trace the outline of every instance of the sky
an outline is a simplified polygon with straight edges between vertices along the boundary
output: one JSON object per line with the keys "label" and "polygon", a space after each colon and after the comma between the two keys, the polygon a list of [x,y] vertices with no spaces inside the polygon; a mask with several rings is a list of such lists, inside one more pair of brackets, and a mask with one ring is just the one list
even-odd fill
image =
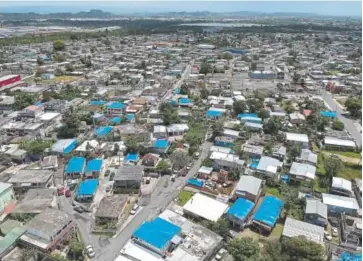
{"label": "sky", "polygon": [[362,1],[267,1],[187,1],[175,1],[171,0],[157,1],[96,1],[92,0],[84,1],[58,1],[54,0],[42,1],[19,1],[15,0],[9,1],[4,1],[0,0],[0,12],[19,12],[23,13],[28,12],[44,13],[89,11],[91,9],[99,9],[117,14],[134,13],[138,12],[141,13],[147,12],[151,13],[160,12],[178,12],[185,11],[189,12],[198,11],[224,12],[239,11],[255,11],[268,13],[279,12],[311,13],[323,15],[336,16],[362,16]]}

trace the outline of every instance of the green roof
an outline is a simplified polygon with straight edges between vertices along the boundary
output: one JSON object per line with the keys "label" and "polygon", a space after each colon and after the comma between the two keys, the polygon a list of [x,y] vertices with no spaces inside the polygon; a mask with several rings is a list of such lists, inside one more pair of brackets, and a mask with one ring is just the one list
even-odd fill
{"label": "green roof", "polygon": [[10,231],[4,238],[0,240],[0,255],[10,248],[26,231],[24,228],[20,227],[16,227]]}
{"label": "green roof", "polygon": [[1,234],[6,235],[14,229],[14,228],[19,227],[21,226],[21,222],[12,219],[8,219],[0,225]]}

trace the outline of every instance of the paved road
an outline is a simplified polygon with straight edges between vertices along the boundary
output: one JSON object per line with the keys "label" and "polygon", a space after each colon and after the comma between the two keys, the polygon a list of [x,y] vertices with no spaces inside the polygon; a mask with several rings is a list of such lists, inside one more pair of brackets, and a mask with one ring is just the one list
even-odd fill
{"label": "paved road", "polygon": [[166,208],[171,201],[175,198],[186,183],[186,180],[196,174],[201,164],[202,160],[207,157],[212,143],[206,141],[202,146],[202,150],[200,158],[195,162],[188,173],[185,177],[178,177],[175,182],[171,182],[169,176],[164,176],[161,178],[154,191],[149,198],[144,198],[140,200],[140,205],[145,205],[142,209],[121,232],[116,238],[110,240],[109,244],[102,248],[101,252],[97,252],[95,260],[102,261],[111,261],[115,259],[119,253],[119,252],[129,239],[137,228],[145,221],[154,217],[158,214],[158,210],[162,210]]}
{"label": "paved road", "polygon": [[343,111],[336,101],[333,99],[331,94],[323,89],[321,89],[321,91],[322,97],[327,104],[328,104],[331,109],[331,110],[336,111],[337,115],[338,118],[344,123],[345,127],[351,134],[351,135],[355,140],[358,146],[362,146],[362,136],[356,125],[356,122],[352,120],[347,118],[342,115]]}

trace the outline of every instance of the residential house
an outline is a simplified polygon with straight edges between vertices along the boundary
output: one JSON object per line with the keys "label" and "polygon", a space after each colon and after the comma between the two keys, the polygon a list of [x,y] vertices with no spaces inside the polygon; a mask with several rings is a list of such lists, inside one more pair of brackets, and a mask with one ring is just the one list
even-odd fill
{"label": "residential house", "polygon": [[353,189],[355,193],[356,198],[360,207],[362,207],[362,180],[357,178],[353,180]]}
{"label": "residential house", "polygon": [[48,170],[30,169],[29,170],[25,169],[21,169],[8,180],[7,182],[13,184],[14,191],[17,193],[20,193],[28,191],[29,189],[40,188],[48,188],[52,186],[53,184],[53,171]]}
{"label": "residential house", "polygon": [[284,227],[282,234],[282,237],[291,238],[301,236],[305,237],[308,240],[323,245],[324,243],[324,227],[318,226],[317,226],[313,224],[287,217],[285,222]]}
{"label": "residential house", "polygon": [[301,152],[300,156],[296,158],[296,161],[300,163],[310,164],[316,166],[318,157],[319,156],[311,151],[312,150],[306,149],[302,149]]}
{"label": "residential house", "polygon": [[118,194],[108,197],[104,197],[101,201],[97,210],[95,214],[95,222],[97,225],[110,224],[116,225],[119,221],[124,211],[127,204],[128,199],[126,195],[116,195]]}
{"label": "residential house", "polygon": [[253,176],[242,175],[233,192],[233,197],[236,198],[243,198],[247,199],[252,202],[257,202],[261,194],[262,190],[262,180]]}
{"label": "residential house", "polygon": [[154,128],[153,133],[153,137],[159,139],[166,139],[168,138],[168,134],[166,126],[160,125],[155,125]]}
{"label": "residential house", "polygon": [[301,124],[305,121],[305,117],[304,115],[300,113],[295,112],[290,114],[289,113],[289,118],[291,123],[294,124]]}
{"label": "residential house", "polygon": [[21,243],[30,247],[38,249],[45,252],[50,252],[54,250],[65,241],[67,241],[73,236],[76,231],[76,226],[72,219],[72,217],[66,213],[60,210],[56,209],[46,209],[28,222],[25,225],[26,232],[20,237]]}
{"label": "residential house", "polygon": [[357,249],[357,248],[362,246],[362,219],[358,217],[353,217],[348,215],[344,213],[342,213],[340,217],[341,217],[341,234],[341,245],[352,249]]}
{"label": "residential house", "polygon": [[243,144],[241,147],[241,151],[242,151],[244,155],[248,155],[251,158],[260,158],[262,156],[264,148],[263,146],[258,146],[247,144]]}
{"label": "residential house", "polygon": [[332,215],[336,215],[341,213],[345,213],[349,215],[356,216],[359,209],[359,206],[355,198],[341,196],[337,195],[322,193],[322,200],[325,205],[327,205],[328,209],[328,213]]}
{"label": "residential house", "polygon": [[283,163],[276,159],[271,157],[266,156],[262,156],[258,163],[257,167],[256,168],[256,172],[268,176],[266,177],[274,178],[278,178],[278,173],[282,167],[283,165]]}
{"label": "residential house", "polygon": [[213,169],[214,168],[210,167],[201,166],[198,171],[197,174],[199,179],[200,178],[205,180],[209,179],[212,173]]}
{"label": "residential house", "polygon": [[323,141],[324,148],[329,149],[333,149],[347,151],[355,151],[357,147],[355,141],[346,139],[342,139],[333,137],[325,137]]}
{"label": "residential house", "polygon": [[7,209],[13,202],[15,196],[14,195],[13,185],[10,183],[8,183],[0,182],[0,215],[6,214],[8,213],[5,213]]}
{"label": "residential house", "polygon": [[305,213],[304,217],[304,221],[313,224],[324,227],[327,225],[328,219],[327,210],[327,206],[319,200],[315,199],[306,199]]}
{"label": "residential house", "polygon": [[233,169],[237,168],[235,169],[243,170],[244,165],[245,161],[239,159],[239,157],[235,155],[223,153],[221,152],[212,152],[212,153],[209,158],[210,159],[213,161],[213,165],[216,169],[220,169],[222,168],[228,170]]}
{"label": "residential house", "polygon": [[241,230],[242,229],[243,229],[245,224],[250,216],[255,204],[247,199],[242,198],[238,198],[235,202],[228,210],[226,213],[226,215],[229,221],[231,221],[234,226],[239,226]]}
{"label": "residential house", "polygon": [[337,177],[333,177],[332,180],[332,185],[330,191],[330,193],[343,196],[350,197],[354,196],[354,192],[352,186],[352,182],[343,178]]}
{"label": "residential house", "polygon": [[150,142],[151,138],[151,134],[150,133],[145,127],[136,125],[134,124],[125,124],[123,125],[117,126],[117,130],[119,135],[122,140],[127,140],[125,139],[132,138],[136,140],[136,141],[141,143],[146,142]]}
{"label": "residential house", "polygon": [[145,171],[150,171],[154,170],[154,169],[157,165],[160,159],[160,155],[156,154],[148,153],[143,156],[141,164],[144,168]]}
{"label": "residential house", "polygon": [[44,113],[44,109],[43,106],[30,105],[22,110],[23,111],[18,112],[18,117],[23,118],[38,118],[40,115]]}
{"label": "residential house", "polygon": [[235,140],[235,139],[231,137],[219,136],[215,138],[215,145],[217,146],[230,148],[233,147],[233,143]]}
{"label": "residential house", "polygon": [[285,136],[286,143],[290,146],[296,144],[300,145],[303,147],[301,148],[307,149],[309,145],[309,140],[307,135],[306,134],[290,133],[286,133]]}
{"label": "residential house", "polygon": [[142,178],[144,173],[143,168],[142,166],[126,165],[119,167],[116,174],[114,178],[114,192],[117,193],[137,193],[140,191],[141,183]]}
{"label": "residential house", "polygon": [[183,136],[189,129],[188,125],[186,124],[172,124],[168,126],[167,125],[167,130],[168,136]]}
{"label": "residential house", "polygon": [[316,167],[309,164],[306,164],[297,162],[293,162],[289,171],[288,175],[289,175],[291,179],[298,180],[314,180],[315,178]]}
{"label": "residential house", "polygon": [[169,148],[169,141],[164,139],[157,139],[154,143],[152,149],[154,152],[159,153],[163,153],[163,154],[167,153],[167,152]]}

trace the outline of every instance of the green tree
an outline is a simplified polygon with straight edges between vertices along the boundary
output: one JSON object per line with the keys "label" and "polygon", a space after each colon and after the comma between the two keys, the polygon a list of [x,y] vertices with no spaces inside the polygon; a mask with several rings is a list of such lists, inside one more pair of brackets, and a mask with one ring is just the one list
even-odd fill
{"label": "green tree", "polygon": [[333,156],[327,157],[325,159],[324,165],[327,175],[331,178],[337,176],[338,173],[342,170],[343,166],[343,162],[336,156],[331,155]]}
{"label": "green tree", "polygon": [[224,53],[222,57],[224,59],[229,60],[233,59],[233,55],[232,54],[227,52],[228,53]]}
{"label": "green tree", "polygon": [[75,71],[74,70],[74,68],[72,64],[67,64],[65,67],[66,71],[71,72]]}
{"label": "green tree", "polygon": [[289,148],[289,158],[291,161],[295,161],[295,160],[301,153],[301,146],[296,144]]}
{"label": "green tree", "polygon": [[212,126],[212,133],[213,137],[221,136],[223,132],[223,124],[222,120],[218,120],[214,122]]}
{"label": "green tree", "polygon": [[266,122],[265,122],[263,126],[263,130],[265,134],[277,135],[280,130],[282,130],[282,123],[276,118],[271,118]]}
{"label": "green tree", "polygon": [[26,261],[33,260],[37,260],[38,254],[38,250],[37,250],[34,248],[23,248],[21,251],[20,261]]}
{"label": "green tree", "polygon": [[180,94],[185,95],[190,95],[190,90],[188,85],[184,84],[183,84],[180,89]]}
{"label": "green tree", "polygon": [[137,141],[132,137],[127,138],[124,142],[125,142],[126,149],[125,153],[127,154],[128,153],[137,153],[138,151],[138,146]]}
{"label": "green tree", "polygon": [[77,240],[75,237],[71,239],[69,243],[69,249],[68,256],[73,260],[78,260],[80,261],[84,259],[83,257],[83,253],[84,247],[85,247],[83,243]]}
{"label": "green tree", "polygon": [[73,138],[77,136],[78,136],[78,129],[81,124],[80,123],[79,116],[75,113],[71,112],[71,110],[70,110],[63,114],[63,124],[59,129],[58,127],[57,136],[59,138]]}
{"label": "green tree", "polygon": [[171,124],[180,122],[180,120],[177,109],[170,104],[168,103],[163,103],[159,106],[159,110],[162,116],[162,118],[164,125],[169,125]]}
{"label": "green tree", "polygon": [[258,112],[263,106],[263,102],[261,100],[257,99],[249,99],[248,101],[247,99],[247,103],[249,110],[249,112],[254,113]]}
{"label": "green tree", "polygon": [[14,108],[18,110],[21,110],[35,103],[36,101],[36,96],[32,94],[28,93],[20,92],[15,92],[14,97],[15,99]]}
{"label": "green tree", "polygon": [[337,119],[333,122],[332,127],[332,129],[340,131],[344,130],[344,123],[338,119]]}
{"label": "green tree", "polygon": [[228,174],[228,179],[232,181],[237,181],[241,178],[240,177],[241,174],[239,170],[234,168],[235,169],[231,169]]}
{"label": "green tree", "polygon": [[63,40],[57,40],[53,42],[53,49],[56,51],[61,51],[65,50],[65,44]]}
{"label": "green tree", "polygon": [[229,233],[230,227],[229,221],[223,218],[221,218],[216,221],[218,222],[206,221],[205,221],[201,224],[205,227],[209,229],[214,232],[223,237],[227,237],[228,233]]}
{"label": "green tree", "polygon": [[174,168],[179,169],[181,169],[187,166],[189,160],[188,157],[187,153],[186,153],[182,151],[174,151],[170,156],[170,160]]}
{"label": "green tree", "polygon": [[221,94],[221,90],[219,89],[213,89],[210,94],[213,96],[219,96]]}
{"label": "green tree", "polygon": [[346,108],[350,113],[353,117],[359,117],[361,114],[362,107],[362,103],[361,99],[352,97],[349,97],[345,102],[345,106]]}
{"label": "green tree", "polygon": [[199,72],[201,74],[205,74],[205,75],[209,73],[212,73],[213,69],[211,65],[209,63],[205,62],[204,61],[201,65]]}
{"label": "green tree", "polygon": [[237,238],[232,240],[228,242],[227,247],[228,252],[231,254],[235,261],[253,261],[258,260],[259,256],[260,249],[257,241],[256,243],[252,238],[248,238],[246,237],[244,238]]}
{"label": "green tree", "polygon": [[265,119],[269,118],[270,116],[270,112],[267,110],[263,109],[258,112],[258,117],[264,120]]}
{"label": "green tree", "polygon": [[66,61],[66,59],[65,55],[61,54],[58,54],[54,55],[53,59],[57,62],[61,63],[62,62]]}
{"label": "green tree", "polygon": [[40,66],[44,65],[44,59],[42,57],[38,56],[37,59],[37,64]]}
{"label": "green tree", "polygon": [[51,256],[54,260],[59,261],[68,261],[68,259],[64,257],[59,254],[52,254]]}
{"label": "green tree", "polygon": [[325,260],[325,251],[324,246],[308,239],[303,236],[298,237],[288,238],[284,238],[281,243],[282,248],[282,252],[286,258],[282,260],[291,261],[320,261]]}
{"label": "green tree", "polygon": [[205,99],[204,100],[208,98],[209,94],[209,92],[206,88],[202,88],[200,91],[200,95],[201,99]]}
{"label": "green tree", "polygon": [[233,104],[233,109],[235,114],[237,115],[241,113],[244,113],[247,109],[247,107],[245,101],[239,100],[241,101],[235,101]]}
{"label": "green tree", "polygon": [[169,163],[167,161],[163,160],[160,160],[155,169],[156,172],[161,173],[166,173],[168,171],[169,167]]}

